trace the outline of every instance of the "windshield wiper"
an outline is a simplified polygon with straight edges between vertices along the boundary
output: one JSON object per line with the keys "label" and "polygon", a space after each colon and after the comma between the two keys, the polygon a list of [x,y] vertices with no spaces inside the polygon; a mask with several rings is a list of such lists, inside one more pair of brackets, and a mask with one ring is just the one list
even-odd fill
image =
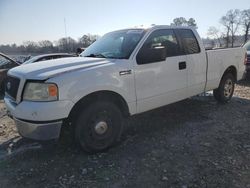
{"label": "windshield wiper", "polygon": [[101,58],[105,58],[107,57],[102,54],[91,54],[83,57],[92,57]]}

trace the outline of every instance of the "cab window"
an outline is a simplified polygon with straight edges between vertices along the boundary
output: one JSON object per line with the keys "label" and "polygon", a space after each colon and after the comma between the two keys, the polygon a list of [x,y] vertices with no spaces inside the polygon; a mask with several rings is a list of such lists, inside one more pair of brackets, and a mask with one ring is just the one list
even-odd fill
{"label": "cab window", "polygon": [[180,52],[180,48],[176,37],[173,31],[174,30],[167,29],[165,30],[158,30],[154,32],[150,35],[148,39],[144,44],[150,47],[158,47],[162,46],[165,47],[167,57],[176,56],[181,54]]}
{"label": "cab window", "polygon": [[200,48],[197,40],[192,30],[188,29],[177,29],[177,32],[181,39],[184,50],[187,55],[189,54],[193,54],[198,53],[200,52]]}
{"label": "cab window", "polygon": [[[140,64],[152,63],[156,62],[163,61],[163,59],[150,57],[150,55],[153,56],[149,53],[153,52],[153,54],[160,57],[162,53],[163,49],[165,53],[165,57],[171,57],[180,55],[184,54],[181,51],[179,43],[175,34],[173,30],[171,29],[160,29],[162,30],[157,30],[151,33],[149,37],[147,39],[138,53],[137,57],[137,63]],[[156,53],[152,51],[156,51],[158,53]]]}

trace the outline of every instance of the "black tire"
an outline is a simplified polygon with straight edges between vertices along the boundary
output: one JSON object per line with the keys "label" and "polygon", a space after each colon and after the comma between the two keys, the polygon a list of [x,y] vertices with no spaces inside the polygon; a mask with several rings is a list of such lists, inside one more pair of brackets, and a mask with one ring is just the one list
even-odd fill
{"label": "black tire", "polygon": [[122,131],[122,116],[120,111],[116,105],[110,102],[96,102],[90,105],[80,113],[77,120],[75,124],[75,137],[77,142],[79,143],[83,150],[89,153],[94,153],[101,152],[106,150],[115,144],[119,139],[121,135]]}
{"label": "black tire", "polygon": [[235,84],[235,80],[234,76],[230,73],[226,73],[221,80],[220,84],[218,88],[213,90],[213,94],[215,99],[220,103],[224,104],[231,100],[232,96],[233,96]]}
{"label": "black tire", "polygon": [[3,96],[5,93],[5,87],[4,80],[0,86],[0,96]]}

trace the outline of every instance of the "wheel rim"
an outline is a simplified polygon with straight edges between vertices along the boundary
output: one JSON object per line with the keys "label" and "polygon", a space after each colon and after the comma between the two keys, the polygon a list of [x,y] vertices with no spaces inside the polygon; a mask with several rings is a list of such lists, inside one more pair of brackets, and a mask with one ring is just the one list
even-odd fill
{"label": "wheel rim", "polygon": [[229,80],[226,80],[224,87],[224,95],[227,99],[228,98],[232,95],[233,89],[233,81],[231,79],[227,79]]}
{"label": "wheel rim", "polygon": [[[101,111],[100,111],[95,114],[91,115],[87,122],[86,121],[87,125],[86,128],[82,129],[80,135],[81,133],[81,138],[86,138],[86,141],[87,139],[89,144],[90,142],[92,146],[99,150],[99,149],[103,149],[110,145],[110,143],[113,141],[109,139],[113,133],[113,122],[109,112],[105,110]],[[81,140],[82,143],[84,143],[84,140]]]}

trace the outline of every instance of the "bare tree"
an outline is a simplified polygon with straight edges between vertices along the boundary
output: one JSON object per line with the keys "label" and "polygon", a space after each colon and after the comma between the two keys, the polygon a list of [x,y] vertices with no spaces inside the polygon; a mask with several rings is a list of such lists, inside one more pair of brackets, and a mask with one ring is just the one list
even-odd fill
{"label": "bare tree", "polygon": [[241,13],[241,17],[242,23],[244,30],[244,42],[247,42],[250,28],[250,9],[246,9],[248,10],[243,10]]}
{"label": "bare tree", "polygon": [[79,43],[81,46],[82,47],[87,47],[98,39],[99,37],[100,36],[96,35],[86,34],[88,35],[84,35],[80,38],[79,39]]}
{"label": "bare tree", "polygon": [[224,16],[221,18],[221,22],[220,20],[221,24],[225,27],[225,33],[221,34],[223,35],[223,39],[224,39],[226,43],[226,47],[229,47],[230,39],[230,34],[229,36],[230,30],[230,24],[226,16]]}
{"label": "bare tree", "polygon": [[24,41],[23,44],[24,48],[25,46],[25,51],[28,52],[37,52],[38,46],[36,42],[30,41]]}
{"label": "bare tree", "polygon": [[62,38],[56,41],[52,42],[48,40],[43,40],[36,43],[37,42],[29,41],[25,41],[24,40],[23,45],[17,46],[16,44],[8,45],[0,45],[0,51],[7,53],[11,52],[12,53],[29,53],[35,54],[46,53],[61,52],[65,52],[72,53],[76,52],[77,48],[82,47],[87,47],[97,40],[97,39],[101,37],[97,35],[87,34],[82,37],[77,41],[70,37]]}
{"label": "bare tree", "polygon": [[78,46],[76,40],[72,39],[74,38],[68,37],[68,46],[69,52],[76,52],[76,50]]}
{"label": "bare tree", "polygon": [[69,37],[65,38],[62,38],[57,41],[57,45],[60,52],[75,52],[77,48],[77,44],[75,40],[73,38]]}
{"label": "bare tree", "polygon": [[216,27],[212,26],[210,27],[209,28],[207,34],[208,36],[217,40],[219,44],[219,47],[223,46],[222,45],[220,32]]}
{"label": "bare tree", "polygon": [[57,43],[58,50],[61,52],[65,52],[69,49],[67,49],[68,45],[67,38],[62,38],[58,40]]}
{"label": "bare tree", "polygon": [[42,53],[47,52],[45,53],[49,53],[53,52],[53,43],[51,41],[47,40],[41,40],[43,41],[39,41],[38,44],[40,48],[40,50]]}
{"label": "bare tree", "polygon": [[90,35],[83,35],[79,40],[80,45],[83,47],[87,47],[92,43],[90,37]]}
{"label": "bare tree", "polygon": [[229,46],[230,36],[231,34],[231,47],[235,46],[234,45],[235,39],[235,35],[238,30],[239,26],[241,22],[240,17],[240,10],[236,9],[234,10],[229,10],[226,15],[222,17],[220,21],[222,25],[226,28],[226,44],[227,48]]}

